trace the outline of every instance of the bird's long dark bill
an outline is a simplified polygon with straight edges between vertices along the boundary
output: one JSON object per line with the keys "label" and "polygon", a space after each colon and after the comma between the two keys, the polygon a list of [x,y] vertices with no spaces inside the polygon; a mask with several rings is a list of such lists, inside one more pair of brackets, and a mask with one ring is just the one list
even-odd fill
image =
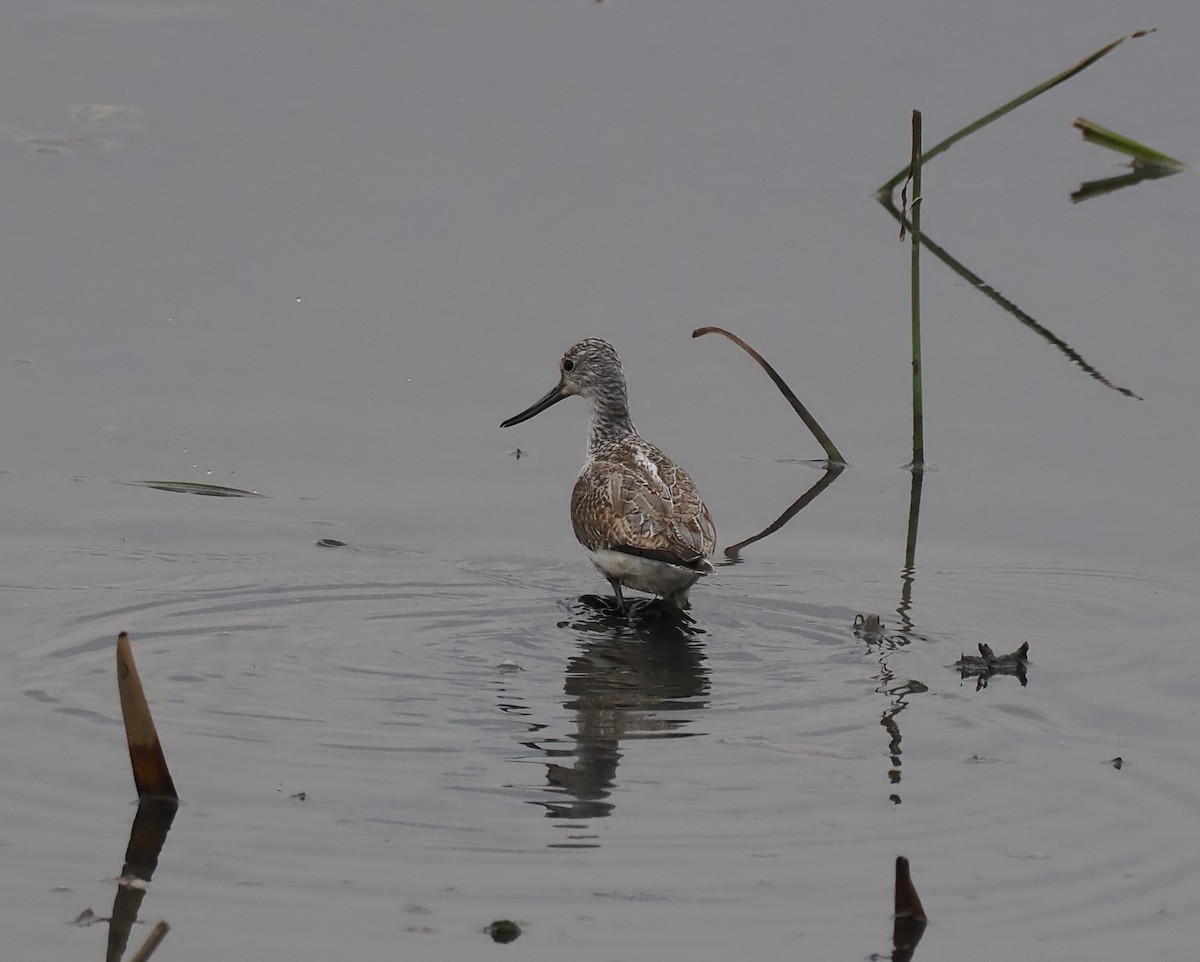
{"label": "bird's long dark bill", "polygon": [[552,389],[544,396],[534,404],[520,413],[502,422],[501,427],[509,427],[527,420],[540,413],[566,397],[562,390],[561,383]]}

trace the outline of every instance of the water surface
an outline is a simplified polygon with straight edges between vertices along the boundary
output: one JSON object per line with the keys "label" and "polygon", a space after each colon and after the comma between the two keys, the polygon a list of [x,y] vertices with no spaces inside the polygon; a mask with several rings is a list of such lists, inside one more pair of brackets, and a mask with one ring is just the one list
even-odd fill
{"label": "water surface", "polygon": [[[6,630],[0,648],[0,845],[5,939],[29,958],[101,958],[109,927],[69,925],[84,909],[111,914],[135,808],[115,688],[113,642],[127,628],[183,801],[137,914],[173,925],[160,957],[474,959],[514,950],[529,959],[856,958],[890,952],[891,864],[904,853],[932,921],[917,958],[1185,958],[1194,945],[1200,851],[1191,828],[1200,779],[1195,739],[1197,406],[1193,173],[1072,206],[1075,186],[1119,169],[1069,127],[1082,114],[1194,163],[1200,154],[1191,95],[1200,18],[1188,3],[1085,4],[953,8],[918,2],[814,11],[790,4],[512,4],[74,3],[10,3],[0,15],[0,81],[11,94],[0,127],[5,195],[0,571]],[[769,356],[852,462],[800,515],[696,587],[692,622],[614,618],[591,597],[605,588],[572,538],[565,507],[583,451],[585,412],[573,401],[507,432],[497,425],[549,388],[560,351],[582,336],[607,336],[624,356],[635,422],[697,477],[726,546],[761,531],[817,480],[819,449],[753,364],[725,341],[688,337],[710,323],[732,328]],[[869,192],[908,157],[909,110],[922,107],[930,142],[1125,32],[1162,28],[928,166],[923,214],[928,233],[1140,402],[1112,391],[929,257],[924,268],[927,453],[915,563],[909,568],[908,249]],[[952,663],[982,643],[1006,653],[1030,642],[1028,678],[962,679]],[[266,498],[211,498],[111,483],[162,479],[244,488]],[[521,922],[519,947],[496,948],[482,929],[498,917]],[[851,630],[857,612],[880,613],[886,633],[863,639]]]}

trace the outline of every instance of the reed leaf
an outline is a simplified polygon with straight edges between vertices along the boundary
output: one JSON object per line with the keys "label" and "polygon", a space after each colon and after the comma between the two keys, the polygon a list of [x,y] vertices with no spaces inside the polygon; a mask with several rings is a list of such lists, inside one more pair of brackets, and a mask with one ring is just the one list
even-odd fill
{"label": "reed leaf", "polygon": [[[1140,38],[1156,31],[1152,28],[1121,37],[1099,49],[1068,69],[1054,76],[964,127],[925,152],[920,159],[925,163],[944,152],[959,141],[1006,115],[1013,110],[1057,86],[1079,73],[1129,39]],[[889,195],[910,176],[912,168],[911,164],[898,172],[876,191],[877,195]]]}

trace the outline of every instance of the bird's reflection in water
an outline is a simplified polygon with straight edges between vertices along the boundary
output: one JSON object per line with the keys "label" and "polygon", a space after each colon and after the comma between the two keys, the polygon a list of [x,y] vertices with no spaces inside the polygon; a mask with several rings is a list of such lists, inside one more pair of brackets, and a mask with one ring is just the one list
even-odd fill
{"label": "bird's reflection in water", "polygon": [[[694,712],[707,706],[708,680],[703,647],[699,639],[703,633],[687,615],[655,601],[639,603],[626,614],[615,613],[611,600],[585,595],[573,611],[573,617],[559,624],[577,637],[580,646],[568,662],[564,685],[565,707],[574,713],[576,732],[564,739],[549,739],[535,746],[550,758],[546,771],[550,800],[539,801],[549,817],[577,822],[610,815],[615,805],[611,800],[623,739],[685,737],[699,732],[684,731]],[[576,839],[570,844],[587,846],[586,837]]]}

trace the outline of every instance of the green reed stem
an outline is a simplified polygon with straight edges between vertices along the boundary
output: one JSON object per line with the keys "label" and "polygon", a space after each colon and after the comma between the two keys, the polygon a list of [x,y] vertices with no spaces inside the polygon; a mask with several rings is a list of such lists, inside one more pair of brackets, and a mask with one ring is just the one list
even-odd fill
{"label": "green reed stem", "polygon": [[[1096,51],[1072,67],[1033,88],[961,129],[936,145],[923,155],[922,161],[927,161],[944,152],[954,144],[1031,100],[1074,76],[1106,55],[1126,40],[1143,37],[1155,30],[1142,30],[1119,38]],[[876,194],[891,194],[897,186],[911,175],[912,165],[898,172],[877,190]]]}
{"label": "green reed stem", "polygon": [[923,389],[920,316],[920,254],[922,191],[922,116],[920,110],[914,110],[912,116],[912,160],[911,164],[913,196],[911,211],[911,317],[913,396],[913,470],[923,470],[925,460],[923,425]]}

